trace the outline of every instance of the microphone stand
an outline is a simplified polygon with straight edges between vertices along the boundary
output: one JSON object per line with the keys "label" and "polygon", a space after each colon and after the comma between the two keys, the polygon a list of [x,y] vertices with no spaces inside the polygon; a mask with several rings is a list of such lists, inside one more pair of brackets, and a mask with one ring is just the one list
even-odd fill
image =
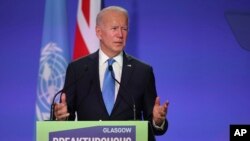
{"label": "microphone stand", "polygon": [[58,97],[56,96],[62,93],[63,91],[63,89],[59,91],[54,95],[52,102],[50,112],[50,121],[53,121],[54,119],[54,107],[55,103],[54,105],[55,98]]}
{"label": "microphone stand", "polygon": [[[111,75],[112,77],[115,81],[116,82],[120,85],[120,88],[121,86],[126,92],[128,91],[124,88],[123,88],[123,84],[122,86],[121,83],[115,78],[113,69],[112,65],[109,65],[108,68],[110,72],[111,70]],[[136,108],[135,101],[133,97],[133,96],[130,95],[133,102],[133,115],[135,121],[136,119]]]}

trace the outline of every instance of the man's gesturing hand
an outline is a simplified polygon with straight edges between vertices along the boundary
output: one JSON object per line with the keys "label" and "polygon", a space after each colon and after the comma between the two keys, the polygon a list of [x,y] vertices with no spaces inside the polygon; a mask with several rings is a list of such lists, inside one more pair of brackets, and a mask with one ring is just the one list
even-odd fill
{"label": "man's gesturing hand", "polygon": [[153,110],[153,119],[154,121],[157,126],[161,126],[165,119],[167,114],[169,102],[167,101],[162,105],[160,105],[160,99],[158,96],[155,101],[155,104]]}
{"label": "man's gesturing hand", "polygon": [[54,114],[56,118],[56,120],[66,120],[67,118],[70,114],[68,112],[67,108],[66,95],[64,92],[61,96],[61,103],[55,103],[54,108]]}

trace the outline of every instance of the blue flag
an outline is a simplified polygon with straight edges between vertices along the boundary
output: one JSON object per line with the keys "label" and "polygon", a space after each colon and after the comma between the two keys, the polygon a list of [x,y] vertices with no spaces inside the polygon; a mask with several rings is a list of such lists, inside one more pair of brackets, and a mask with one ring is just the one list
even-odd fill
{"label": "blue flag", "polygon": [[52,103],[52,99],[57,92],[63,88],[66,70],[69,60],[70,62],[69,47],[67,25],[66,0],[46,0],[45,11],[45,16],[44,21],[43,32],[40,61],[37,91],[36,114],[37,120],[48,120],[50,115],[50,107]]}

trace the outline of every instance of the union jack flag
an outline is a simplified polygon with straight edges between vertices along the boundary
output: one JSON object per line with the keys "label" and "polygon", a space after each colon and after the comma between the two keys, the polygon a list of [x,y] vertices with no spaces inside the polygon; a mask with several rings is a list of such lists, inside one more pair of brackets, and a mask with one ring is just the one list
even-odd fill
{"label": "union jack flag", "polygon": [[73,57],[74,60],[80,57],[85,56],[96,51],[99,47],[99,41],[95,33],[96,19],[96,17],[101,8],[101,0],[79,0],[78,6],[77,17],[77,22],[75,34],[75,43]]}

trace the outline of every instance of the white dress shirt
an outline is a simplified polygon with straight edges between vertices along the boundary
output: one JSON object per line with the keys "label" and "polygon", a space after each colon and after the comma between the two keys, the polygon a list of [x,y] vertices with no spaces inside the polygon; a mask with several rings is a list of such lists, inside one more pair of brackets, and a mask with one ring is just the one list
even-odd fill
{"label": "white dress shirt", "polygon": [[[110,59],[100,48],[99,50],[99,71],[100,85],[101,91],[103,88],[103,84],[105,72],[108,66],[108,64],[107,60]],[[120,54],[112,58],[115,60],[115,61],[112,66],[113,66],[113,69],[116,80],[119,82],[121,81],[122,70],[123,62],[123,52],[120,53]],[[115,97],[114,101],[116,100],[119,88],[120,87],[118,83],[115,82]]]}

